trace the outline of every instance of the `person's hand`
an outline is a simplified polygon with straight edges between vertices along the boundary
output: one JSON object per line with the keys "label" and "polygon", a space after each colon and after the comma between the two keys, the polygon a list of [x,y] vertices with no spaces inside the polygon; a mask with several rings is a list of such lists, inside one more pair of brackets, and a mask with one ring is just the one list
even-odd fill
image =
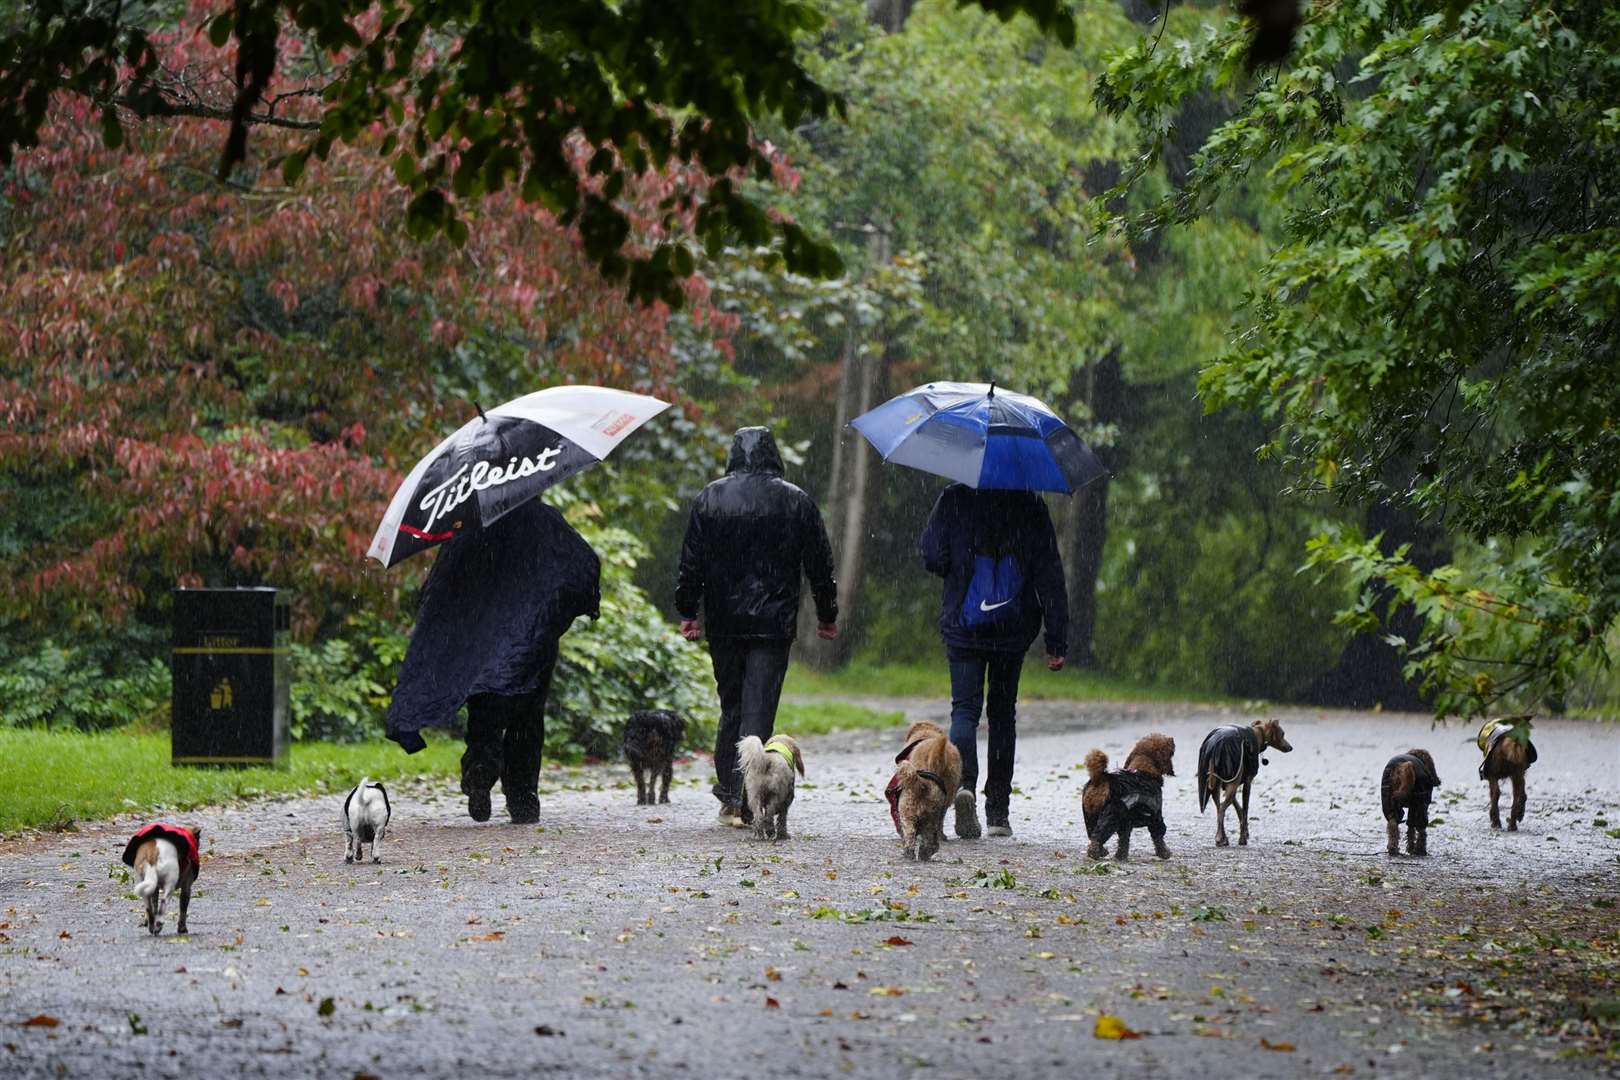
{"label": "person's hand", "polygon": [[1048,654],[1046,662],[1049,670],[1055,672],[1061,670],[1065,664],[1065,657]]}
{"label": "person's hand", "polygon": [[703,635],[703,628],[701,622],[696,619],[683,619],[680,623],[680,633],[687,641],[699,641]]}
{"label": "person's hand", "polygon": [[831,640],[838,638],[838,628],[835,623],[820,623],[817,627],[817,634],[820,639]]}

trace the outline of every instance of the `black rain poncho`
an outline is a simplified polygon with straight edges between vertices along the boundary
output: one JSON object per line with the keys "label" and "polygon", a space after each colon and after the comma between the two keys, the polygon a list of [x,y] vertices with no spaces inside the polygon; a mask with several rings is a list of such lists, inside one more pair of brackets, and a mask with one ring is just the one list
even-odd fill
{"label": "black rain poncho", "polygon": [[1098,813],[1094,822],[1087,822],[1089,837],[1098,843],[1106,843],[1112,835],[1145,826],[1153,837],[1163,836],[1165,830],[1162,815],[1163,777],[1132,770],[1123,770],[1109,775],[1110,797]]}
{"label": "black rain poncho", "polygon": [[412,754],[424,747],[421,728],[449,726],[468,697],[483,693],[512,696],[533,691],[561,636],[579,615],[599,615],[600,564],[596,554],[555,508],[535,499],[514,510],[489,527],[451,539],[442,548],[423,588],[414,630],[387,716],[387,735]]}
{"label": "black rain poncho", "polygon": [[1211,794],[1208,788],[1207,778],[1212,767],[1221,783],[1250,782],[1257,775],[1261,762],[1262,747],[1257,734],[1251,726],[1223,725],[1212,730],[1200,746],[1197,782],[1200,812],[1205,808]]}
{"label": "black rain poncho", "polygon": [[683,618],[696,619],[701,611],[706,635],[712,639],[746,639],[787,642],[795,638],[803,575],[809,580],[819,623],[830,624],[837,620],[837,604],[831,548],[818,507],[804,491],[782,478],[782,460],[769,429],[751,426],[737,431],[723,477],[708,484],[694,501],[680,557],[675,598],[676,609]]}

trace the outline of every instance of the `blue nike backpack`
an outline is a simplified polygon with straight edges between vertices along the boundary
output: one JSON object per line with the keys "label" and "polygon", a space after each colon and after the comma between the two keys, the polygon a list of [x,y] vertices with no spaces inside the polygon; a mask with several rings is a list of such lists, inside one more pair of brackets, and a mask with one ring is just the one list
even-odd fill
{"label": "blue nike backpack", "polygon": [[1016,621],[1022,618],[1022,600],[1025,578],[1020,561],[1015,555],[975,555],[973,573],[968,583],[962,606],[962,624],[969,628],[982,628]]}

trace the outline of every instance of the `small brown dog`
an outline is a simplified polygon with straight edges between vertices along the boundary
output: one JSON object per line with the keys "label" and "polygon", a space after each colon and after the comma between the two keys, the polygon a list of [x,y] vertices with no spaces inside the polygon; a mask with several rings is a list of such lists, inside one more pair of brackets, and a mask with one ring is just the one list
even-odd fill
{"label": "small brown dog", "polygon": [[1387,853],[1392,856],[1399,855],[1399,828],[1404,810],[1407,822],[1407,851],[1409,855],[1426,856],[1426,833],[1428,825],[1428,813],[1433,791],[1440,783],[1431,753],[1415,748],[1391,758],[1384,768],[1381,781],[1381,803],[1387,829]]}
{"label": "small brown dog", "polygon": [[1526,802],[1525,773],[1529,766],[1538,760],[1537,752],[1529,737],[1531,718],[1526,715],[1486,721],[1480,731],[1476,742],[1484,756],[1479,771],[1480,778],[1488,782],[1490,801],[1489,821],[1493,830],[1502,828],[1499,811],[1500,783],[1505,778],[1512,782],[1512,800],[1507,827],[1508,831],[1516,831],[1518,823],[1524,819]]}
{"label": "small brown dog", "polygon": [[897,769],[885,789],[895,827],[907,857],[926,862],[937,852],[944,838],[943,820],[959,788],[961,773],[960,753],[937,724],[916,720],[907,730],[905,747],[896,757]]}
{"label": "small brown dog", "polygon": [[1224,725],[1211,731],[1199,748],[1198,789],[1200,813],[1204,810],[1210,798],[1217,802],[1217,824],[1216,847],[1230,846],[1224,827],[1226,807],[1237,805],[1239,824],[1239,845],[1247,845],[1249,837],[1248,816],[1251,785],[1263,761],[1261,754],[1268,747],[1287,753],[1292,750],[1278,721],[1268,719],[1254,722],[1248,726]]}
{"label": "small brown dog", "polygon": [[123,855],[123,862],[133,868],[136,881],[133,892],[145,903],[145,926],[153,936],[161,934],[163,912],[167,899],[178,890],[180,905],[177,933],[187,934],[187,918],[192,886],[197,878],[200,865],[199,844],[202,830],[196,826],[180,826],[161,822],[146,825],[129,840]]}
{"label": "small brown dog", "polygon": [[1118,838],[1115,860],[1128,861],[1130,835],[1133,828],[1143,826],[1148,829],[1157,857],[1164,859],[1171,855],[1164,841],[1166,830],[1162,812],[1163,777],[1175,775],[1172,762],[1175,747],[1173,737],[1155,733],[1138,740],[1121,771],[1107,773],[1108,756],[1097,748],[1084,758],[1089,778],[1082,791],[1082,810],[1090,842],[1087,853],[1089,857],[1100,860],[1106,857],[1105,843],[1117,832]]}

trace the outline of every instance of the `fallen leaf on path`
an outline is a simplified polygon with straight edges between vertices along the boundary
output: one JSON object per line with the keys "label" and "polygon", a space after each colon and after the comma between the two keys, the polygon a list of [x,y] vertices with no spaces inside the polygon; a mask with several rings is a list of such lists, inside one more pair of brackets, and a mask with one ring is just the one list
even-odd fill
{"label": "fallen leaf on path", "polygon": [[1296,1044],[1289,1042],[1283,1042],[1273,1043],[1261,1036],[1259,1043],[1262,1048],[1273,1051],[1288,1052],[1292,1052],[1296,1050]]}
{"label": "fallen leaf on path", "polygon": [[504,932],[500,931],[492,931],[487,933],[470,937],[468,940],[478,942],[490,942],[502,940],[504,937]]}
{"label": "fallen leaf on path", "polygon": [[905,992],[903,988],[896,986],[876,986],[869,990],[869,996],[876,996],[895,997],[902,996]]}
{"label": "fallen leaf on path", "polygon": [[1108,1014],[1100,1014],[1097,1019],[1094,1029],[1094,1036],[1099,1039],[1114,1040],[1139,1039],[1143,1036],[1139,1033],[1129,1028],[1121,1018]]}
{"label": "fallen leaf on path", "polygon": [[534,1032],[537,1036],[548,1037],[561,1036],[565,1033],[559,1029],[554,1028],[548,1024],[539,1024],[534,1028]]}
{"label": "fallen leaf on path", "polygon": [[767,996],[765,1000],[765,1008],[770,1009],[780,1009],[780,1002],[774,997]]}
{"label": "fallen leaf on path", "polygon": [[65,930],[64,930],[59,933],[59,939],[68,940],[72,938],[72,934]]}
{"label": "fallen leaf on path", "polygon": [[44,1027],[53,1028],[59,1025],[60,1021],[56,1017],[41,1013],[23,1022],[20,1026],[35,1027]]}
{"label": "fallen leaf on path", "polygon": [[909,946],[913,944],[913,942],[898,935],[894,935],[885,940],[884,944],[892,947]]}
{"label": "fallen leaf on path", "polygon": [[316,1011],[319,1017],[330,1017],[335,1011],[335,1000],[331,997],[326,997],[321,999]]}
{"label": "fallen leaf on path", "polygon": [[765,970],[765,977],[770,981],[777,982],[781,980],[781,973],[773,966],[768,966]]}

